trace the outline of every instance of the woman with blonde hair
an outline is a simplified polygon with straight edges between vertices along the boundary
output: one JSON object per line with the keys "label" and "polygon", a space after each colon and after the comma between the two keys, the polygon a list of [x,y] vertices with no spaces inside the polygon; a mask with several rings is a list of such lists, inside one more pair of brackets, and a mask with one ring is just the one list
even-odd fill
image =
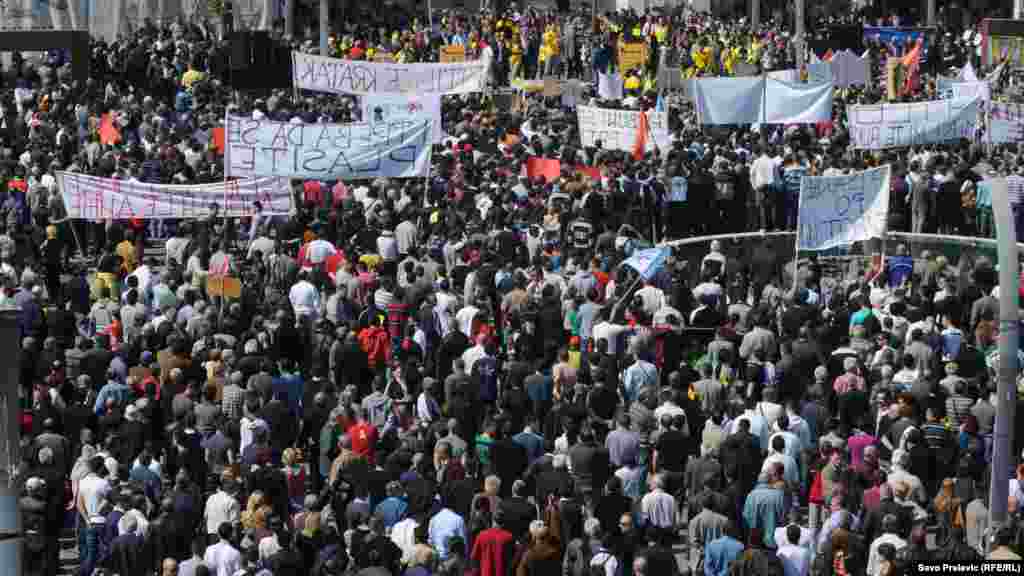
{"label": "woman with blonde hair", "polygon": [[305,470],[303,466],[303,455],[301,450],[294,448],[286,448],[283,452],[281,458],[288,491],[288,495],[292,510],[300,509],[305,493],[305,481],[306,477]]}
{"label": "woman with blonde hair", "polygon": [[249,497],[246,508],[240,515],[240,520],[244,529],[257,531],[257,542],[264,536],[270,535],[270,531],[267,528],[267,516],[271,514],[271,509],[264,494],[260,491],[254,491]]}

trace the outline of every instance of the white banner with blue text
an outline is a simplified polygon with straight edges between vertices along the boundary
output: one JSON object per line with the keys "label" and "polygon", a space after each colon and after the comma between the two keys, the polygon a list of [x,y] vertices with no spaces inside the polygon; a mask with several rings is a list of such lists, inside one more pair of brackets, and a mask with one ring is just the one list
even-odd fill
{"label": "white banner with blue text", "polygon": [[292,52],[293,68],[293,84],[295,88],[327,93],[364,95],[371,94],[410,94],[425,95],[429,94],[446,95],[482,92],[486,86],[490,61],[484,60],[456,63],[414,63],[408,64],[355,61],[326,57],[298,52]]}
{"label": "white banner with blue text", "polygon": [[825,250],[870,239],[884,237],[887,227],[891,168],[888,164],[881,167],[848,175],[836,176],[804,176],[801,181],[798,216],[798,246],[800,250]]}
{"label": "white banner with blue text", "polygon": [[432,122],[430,118],[402,118],[381,122],[362,122],[343,124],[311,124],[284,122],[228,115],[225,124],[225,174],[230,177],[272,176],[330,181],[385,177],[394,178],[425,177],[429,171],[432,148]]}
{"label": "white banner with blue text", "polygon": [[978,123],[978,99],[950,99],[909,103],[851,106],[847,108],[848,126],[854,148],[871,150],[942,143],[963,139],[973,139]]}

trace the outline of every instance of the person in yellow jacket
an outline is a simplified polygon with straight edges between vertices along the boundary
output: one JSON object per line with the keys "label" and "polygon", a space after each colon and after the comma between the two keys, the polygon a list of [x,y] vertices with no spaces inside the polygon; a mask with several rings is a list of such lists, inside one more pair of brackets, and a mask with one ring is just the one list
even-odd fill
{"label": "person in yellow jacket", "polygon": [[560,60],[560,33],[557,24],[549,24],[545,30],[542,37],[542,45],[540,51],[541,55],[541,59],[544,64],[543,69],[543,77],[558,75]]}
{"label": "person in yellow jacket", "polygon": [[505,41],[506,49],[509,55],[509,64],[511,71],[511,79],[521,79],[523,70],[523,51],[519,36],[518,30],[514,30],[513,32],[505,37]]}
{"label": "person in yellow jacket", "polygon": [[640,96],[641,81],[637,71],[635,70],[630,70],[627,75],[624,81],[624,89],[627,96]]}

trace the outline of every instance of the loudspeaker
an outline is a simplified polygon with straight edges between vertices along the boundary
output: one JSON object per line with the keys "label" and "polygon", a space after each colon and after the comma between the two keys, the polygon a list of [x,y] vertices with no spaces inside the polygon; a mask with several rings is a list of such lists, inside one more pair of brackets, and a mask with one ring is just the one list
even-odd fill
{"label": "loudspeaker", "polygon": [[268,31],[264,30],[252,31],[251,43],[252,57],[251,62],[254,67],[263,67],[269,65],[273,57],[273,45]]}
{"label": "loudspeaker", "polygon": [[249,68],[252,63],[252,54],[251,37],[250,32],[247,31],[233,32],[230,36],[231,53],[230,64],[231,68],[236,70]]}

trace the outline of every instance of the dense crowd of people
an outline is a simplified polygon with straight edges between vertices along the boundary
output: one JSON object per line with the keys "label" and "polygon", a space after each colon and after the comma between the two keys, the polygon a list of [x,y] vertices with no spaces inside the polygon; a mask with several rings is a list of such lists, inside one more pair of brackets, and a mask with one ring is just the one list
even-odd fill
{"label": "dense crowd of people", "polygon": [[[226,45],[195,24],[148,25],[113,44],[94,42],[89,81],[72,83],[65,53],[34,63],[16,55],[0,89],[0,301],[17,307],[22,441],[14,458],[24,529],[23,574],[53,576],[60,572],[60,538],[73,530],[81,576],[477,575],[481,576],[814,575],[898,576],[923,562],[1021,558],[1021,523],[988,532],[1000,289],[992,261],[973,252],[912,254],[905,245],[883,259],[860,258],[839,272],[813,257],[785,277],[781,257],[714,240],[697,259],[672,252],[653,274],[640,275],[623,261],[664,239],[759,230],[792,230],[801,176],[894,165],[889,229],[993,236],[989,178],[1007,175],[1018,218],[1023,162],[1016,145],[984,147],[981,139],[870,154],[848,152],[843,103],[879,101],[884,85],[838,91],[830,125],[700,128],[684,96],[663,90],[674,135],[672,148],[643,154],[580,146],[574,111],[559,100],[532,93],[510,110],[499,94],[512,80],[561,76],[593,83],[597,72],[616,68],[616,41],[642,41],[652,47],[647,64],[624,72],[628,97],[620,101],[587,100],[608,108],[654,108],[661,47],[686,77],[728,75],[738,61],[766,70],[794,67],[798,55],[787,25],[770,19],[759,29],[702,15],[554,14],[514,9],[498,15],[446,13],[428,30],[416,19],[391,28],[348,22],[331,41],[332,56],[362,60],[386,52],[399,62],[436,61],[441,45],[463,44],[469,56],[491,58],[493,91],[444,99],[446,142],[436,150],[429,180],[295,181],[292,215],[222,218],[216,205],[200,220],[69,220],[57,183],[58,170],[159,184],[218,182],[225,172],[213,135],[228,111],[297,122],[350,122],[361,117],[355,97],[231,90]],[[982,72],[972,34],[939,28],[913,99],[928,99],[934,77],[971,61]],[[569,160],[556,180],[530,179],[520,169],[533,156]],[[1024,464],[1008,473],[1011,517],[1024,510]],[[237,299],[210,294],[210,279],[226,275],[241,280]],[[688,179],[686,203],[668,202],[667,178]],[[877,63],[908,48],[868,41]],[[1014,98],[1010,75],[996,89],[996,98]],[[574,165],[600,167],[600,181],[570,169]],[[111,144],[105,116],[113,117],[118,140]],[[824,44],[823,26],[807,28]],[[300,51],[313,44],[284,38]]]}

